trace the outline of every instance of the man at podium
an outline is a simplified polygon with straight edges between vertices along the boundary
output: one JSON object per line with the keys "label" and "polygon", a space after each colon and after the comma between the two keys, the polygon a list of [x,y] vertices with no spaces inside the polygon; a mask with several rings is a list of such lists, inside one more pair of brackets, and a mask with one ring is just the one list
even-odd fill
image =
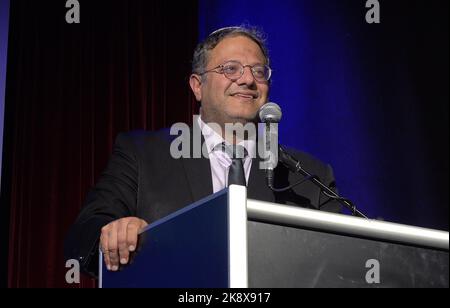
{"label": "man at podium", "polygon": [[[230,27],[216,30],[198,45],[194,53],[190,86],[196,98],[201,104],[200,116],[195,118],[193,124],[201,133],[201,143],[207,150],[206,158],[174,158],[170,150],[174,138],[167,130],[156,132],[135,132],[120,134],[117,138],[109,163],[95,187],[87,197],[85,205],[67,236],[65,244],[65,257],[79,260],[83,270],[95,276],[98,270],[98,247],[103,251],[106,265],[109,270],[116,271],[129,262],[129,256],[136,248],[139,231],[147,225],[205,197],[234,184],[247,186],[247,196],[252,199],[336,212],[340,211],[340,205],[327,199],[317,187],[308,182],[281,193],[276,193],[267,186],[265,171],[259,168],[261,159],[258,154],[256,142],[246,138],[242,139],[222,133],[224,126],[228,123],[258,123],[258,112],[268,101],[272,73],[268,52],[262,35],[256,30],[243,27]],[[303,152],[289,151],[309,171],[320,178],[324,184],[334,189],[334,177],[331,167]],[[274,187],[285,187],[302,180],[302,176],[290,172],[280,163],[274,171]]]}

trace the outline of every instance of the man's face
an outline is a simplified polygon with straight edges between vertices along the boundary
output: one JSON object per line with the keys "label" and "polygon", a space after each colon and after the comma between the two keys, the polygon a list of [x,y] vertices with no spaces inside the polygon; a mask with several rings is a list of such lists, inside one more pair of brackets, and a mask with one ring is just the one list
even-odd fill
{"label": "man's face", "polygon": [[[250,67],[245,67],[242,77],[234,81],[227,79],[224,75],[213,72],[206,74],[202,81],[201,77],[195,75],[191,77],[191,86],[198,101],[202,101],[202,117],[205,122],[213,122],[222,125],[228,123],[245,123],[253,121],[256,117],[259,110],[267,101],[269,86],[268,82],[260,82],[256,81],[252,74]],[[224,38],[209,54],[209,60],[206,70],[210,70],[229,61],[236,61],[245,66],[247,65],[266,64],[265,58],[259,46],[252,40],[244,36]]]}

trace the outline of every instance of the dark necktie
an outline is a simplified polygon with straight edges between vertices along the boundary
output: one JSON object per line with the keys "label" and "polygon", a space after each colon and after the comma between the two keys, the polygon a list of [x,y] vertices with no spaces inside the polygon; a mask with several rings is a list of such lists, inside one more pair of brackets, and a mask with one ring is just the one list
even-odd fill
{"label": "dark necktie", "polygon": [[229,155],[232,160],[229,170],[228,177],[228,186],[233,185],[247,186],[244,168],[243,165],[243,159],[246,155],[246,150],[243,146],[237,145],[230,151],[230,147],[226,148],[225,152]]}
{"label": "dark necktie", "polygon": [[232,159],[232,163],[229,169],[228,178],[228,186],[233,185],[237,185],[246,186],[246,181],[244,169],[243,164],[243,160],[238,158],[234,159]]}

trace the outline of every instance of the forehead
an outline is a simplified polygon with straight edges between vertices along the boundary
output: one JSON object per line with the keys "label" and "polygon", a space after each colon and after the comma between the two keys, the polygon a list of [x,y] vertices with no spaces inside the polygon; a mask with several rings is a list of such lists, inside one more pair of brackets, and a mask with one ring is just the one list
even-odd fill
{"label": "forehead", "polygon": [[228,37],[224,39],[210,52],[209,63],[212,63],[214,65],[218,65],[224,62],[224,61],[235,60],[242,62],[244,64],[249,64],[266,63],[265,58],[263,53],[261,49],[258,44],[251,39],[245,36],[234,36],[232,37]]}

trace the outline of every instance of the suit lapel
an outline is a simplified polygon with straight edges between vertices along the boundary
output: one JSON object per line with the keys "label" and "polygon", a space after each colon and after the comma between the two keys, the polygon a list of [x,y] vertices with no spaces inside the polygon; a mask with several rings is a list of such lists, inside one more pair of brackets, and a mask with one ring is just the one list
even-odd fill
{"label": "suit lapel", "polygon": [[[212,177],[210,163],[209,159],[203,158],[198,159],[182,159],[184,169],[189,187],[194,200],[197,201],[210,195],[213,194]],[[267,187],[265,174],[265,170],[260,169],[259,166],[262,159],[254,158],[252,163],[247,194],[248,194],[248,198],[270,202],[274,202],[274,193]]]}
{"label": "suit lapel", "polygon": [[[192,197],[194,202],[213,194],[212,176],[209,158],[205,158],[183,158],[182,161],[186,177]],[[198,144],[196,145],[195,138],[199,138],[195,134],[201,134],[200,145],[204,144],[205,140],[195,119],[190,131],[191,131],[190,141],[191,143],[190,147],[191,157],[194,157],[194,146],[199,146]]]}
{"label": "suit lapel", "polygon": [[210,164],[209,159],[203,158],[198,159],[182,159],[183,165],[187,180],[194,202],[213,194],[212,178]]}

